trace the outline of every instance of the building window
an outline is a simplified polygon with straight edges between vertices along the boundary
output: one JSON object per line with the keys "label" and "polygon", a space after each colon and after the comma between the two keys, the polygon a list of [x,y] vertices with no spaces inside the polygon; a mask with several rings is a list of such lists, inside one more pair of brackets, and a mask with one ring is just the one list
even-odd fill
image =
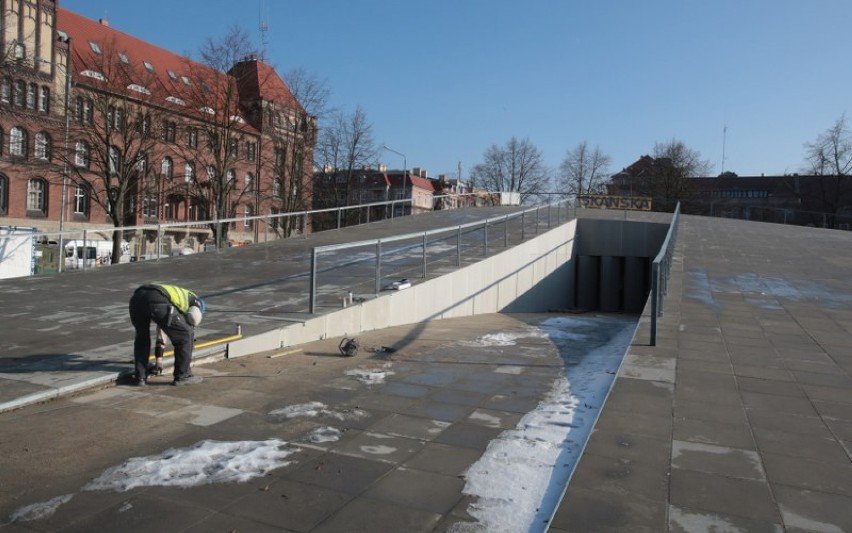
{"label": "building window", "polygon": [[77,141],[75,148],[75,165],[79,167],[88,168],[90,163],[89,148],[85,141]]}
{"label": "building window", "polygon": [[77,122],[90,125],[93,123],[93,101],[87,98],[77,97],[76,100],[76,106]]}
{"label": "building window", "polygon": [[143,216],[147,218],[157,218],[158,214],[158,196],[156,193],[149,190],[146,190],[143,201],[143,205],[142,212]]}
{"label": "building window", "polygon": [[247,173],[245,177],[245,191],[252,191],[253,189],[253,180],[254,182],[253,176],[251,173]]}
{"label": "building window", "polygon": [[10,130],[9,141],[9,151],[11,156],[23,157],[26,156],[27,142],[27,133],[22,127],[14,127]]}
{"label": "building window", "polygon": [[231,139],[229,143],[229,149],[231,157],[235,159],[239,157],[239,143],[237,139]]}
{"label": "building window", "polygon": [[214,166],[210,165],[209,164],[206,168],[207,177],[208,181],[213,181],[216,175],[216,170]]}
{"label": "building window", "polygon": [[42,86],[41,89],[39,103],[39,110],[44,113],[49,113],[50,107],[50,88],[46,86]]}
{"label": "building window", "polygon": [[281,196],[281,180],[280,176],[273,176],[272,187],[272,195],[277,198]]}
{"label": "building window", "polygon": [[46,214],[46,183],[43,179],[38,178],[34,179],[29,179],[27,186],[27,211],[42,214]]}
{"label": "building window", "polygon": [[246,159],[249,161],[256,161],[256,154],[257,146],[255,142],[246,142]]}
{"label": "building window", "polygon": [[252,228],[253,220],[250,219],[253,215],[252,207],[249,205],[244,205],[244,219],[243,223],[244,227],[248,229]]}
{"label": "building window", "polygon": [[165,142],[174,143],[176,135],[176,126],[175,122],[166,120],[163,124],[163,139]]}
{"label": "building window", "polygon": [[18,107],[24,107],[25,100],[26,86],[25,82],[21,80],[16,80],[14,87],[14,93],[13,97],[14,105]]}
{"label": "building window", "polygon": [[35,83],[30,83],[27,90],[26,101],[26,107],[30,109],[36,109],[37,100],[38,88]]}
{"label": "building window", "polygon": [[173,163],[171,157],[166,157],[162,160],[161,167],[161,173],[162,177],[170,180],[173,176]]}
{"label": "building window", "polygon": [[108,169],[110,174],[119,174],[121,171],[121,158],[119,150],[116,146],[110,146],[108,153]]}
{"label": "building window", "polygon": [[185,182],[192,182],[195,177],[195,166],[191,163],[186,163],[185,168]]}
{"label": "building window", "polygon": [[143,64],[146,70],[153,73],[154,72],[154,68],[152,64],[148,61],[143,61]]}
{"label": "building window", "polygon": [[15,43],[14,48],[14,59],[21,60],[25,58],[26,54],[26,50],[25,46],[21,43]]}
{"label": "building window", "polygon": [[150,133],[151,127],[151,120],[150,115],[142,113],[138,115],[137,120],[136,130],[143,138],[147,138]]}
{"label": "building window", "polygon": [[85,185],[80,184],[75,188],[74,199],[74,213],[77,215],[82,215],[87,216],[89,212],[89,199]]}
{"label": "building window", "polygon": [[274,155],[274,164],[276,168],[279,172],[283,169],[285,162],[285,154],[284,149],[279,147],[280,148],[275,148]]}
{"label": "building window", "polygon": [[147,171],[147,167],[148,161],[147,154],[144,152],[139,152],[136,156],[136,167],[137,171],[144,175]]}
{"label": "building window", "polygon": [[226,174],[227,178],[227,184],[228,186],[232,186],[234,184],[235,180],[235,173],[233,169],[229,169]]}
{"label": "building window", "polygon": [[192,127],[187,127],[187,147],[195,149],[198,145],[198,132],[196,128]]}
{"label": "building window", "polygon": [[93,41],[89,41],[89,44],[92,51],[96,54],[100,55],[102,52],[100,47],[97,43]]}
{"label": "building window", "polygon": [[129,60],[125,53],[121,52],[118,52],[118,56],[121,62],[125,64],[129,64]]}
{"label": "building window", "polygon": [[46,161],[51,159],[51,143],[50,138],[46,132],[38,132],[35,137],[35,158]]}
{"label": "building window", "polygon": [[6,214],[8,211],[8,178],[4,175],[0,174],[0,214]]}
{"label": "building window", "polygon": [[0,82],[0,100],[3,103],[11,103],[12,91],[12,79],[7,77],[2,79],[2,82]]}

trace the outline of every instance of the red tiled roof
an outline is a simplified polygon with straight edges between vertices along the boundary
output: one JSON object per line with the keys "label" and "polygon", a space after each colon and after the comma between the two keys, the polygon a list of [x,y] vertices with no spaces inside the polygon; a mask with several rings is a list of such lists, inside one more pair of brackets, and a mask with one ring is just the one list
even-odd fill
{"label": "red tiled roof", "polygon": [[[174,108],[197,113],[199,108],[207,106],[222,109],[226,104],[214,105],[217,100],[225,102],[222,89],[235,80],[230,76],[186,57],[169,51],[63,8],[57,7],[57,28],[70,37],[73,50],[72,71],[75,82],[93,86],[111,82],[115,84],[135,83],[150,90],[153,103],[164,105],[170,100]],[[246,61],[237,65],[249,67],[255,86],[253,93],[262,98],[287,106],[301,108],[283,81],[271,67],[259,61]],[[100,81],[82,73],[87,70],[101,73],[108,81]],[[230,99],[231,113],[238,114],[236,99]],[[101,49],[99,55],[90,44],[94,43]],[[153,72],[147,69],[146,63],[153,67]],[[128,60],[126,64],[122,59],[122,55]]]}
{"label": "red tiled roof", "polygon": [[418,176],[409,176],[410,179],[413,186],[430,191],[434,192],[434,185],[432,181],[428,179],[422,178]]}

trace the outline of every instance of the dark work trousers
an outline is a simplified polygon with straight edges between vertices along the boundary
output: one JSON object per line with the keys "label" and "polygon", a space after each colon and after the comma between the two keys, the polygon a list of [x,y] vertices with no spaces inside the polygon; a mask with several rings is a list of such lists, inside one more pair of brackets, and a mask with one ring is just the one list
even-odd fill
{"label": "dark work trousers", "polygon": [[174,379],[182,379],[191,376],[190,367],[191,363],[194,335],[194,328],[188,324],[184,316],[174,307],[163,293],[154,288],[143,286],[136,290],[130,300],[129,307],[130,318],[135,330],[134,355],[136,378],[145,377],[151,349],[151,336],[150,325],[153,320],[166,334],[174,346]]}

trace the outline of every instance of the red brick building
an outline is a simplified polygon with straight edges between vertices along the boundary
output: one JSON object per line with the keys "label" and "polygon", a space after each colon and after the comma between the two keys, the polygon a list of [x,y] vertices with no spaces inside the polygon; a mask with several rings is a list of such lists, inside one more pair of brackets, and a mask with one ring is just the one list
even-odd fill
{"label": "red brick building", "polygon": [[[93,21],[62,8],[53,0],[2,0],[0,14],[0,175],[0,225],[34,226],[43,232],[110,225],[127,226],[171,222],[200,222],[192,229],[166,229],[163,247],[197,247],[213,238],[211,220],[241,218],[226,225],[221,237],[237,241],[251,240],[261,228],[247,217],[310,209],[313,148],[316,141],[316,120],[307,114],[274,69],[252,56],[239,59],[225,71],[214,69],[111,28],[106,20]],[[123,236],[134,244],[134,254],[150,253],[157,238],[156,232],[128,231]],[[270,229],[286,233],[308,229],[275,223]]]}

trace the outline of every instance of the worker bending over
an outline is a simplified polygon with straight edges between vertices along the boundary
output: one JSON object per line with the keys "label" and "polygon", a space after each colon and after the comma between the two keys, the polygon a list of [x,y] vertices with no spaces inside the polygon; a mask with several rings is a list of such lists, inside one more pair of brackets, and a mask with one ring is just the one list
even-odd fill
{"label": "worker bending over", "polygon": [[174,385],[198,384],[202,381],[201,376],[192,376],[191,365],[195,326],[200,324],[205,308],[203,300],[190,290],[173,285],[153,283],[137,288],[130,300],[129,307],[130,318],[135,330],[134,353],[135,373],[134,384],[142,386],[147,383],[148,367],[151,345],[150,325],[152,321],[158,326],[158,346],[157,355],[161,357],[165,342],[161,337],[161,331],[169,338],[174,347]]}

